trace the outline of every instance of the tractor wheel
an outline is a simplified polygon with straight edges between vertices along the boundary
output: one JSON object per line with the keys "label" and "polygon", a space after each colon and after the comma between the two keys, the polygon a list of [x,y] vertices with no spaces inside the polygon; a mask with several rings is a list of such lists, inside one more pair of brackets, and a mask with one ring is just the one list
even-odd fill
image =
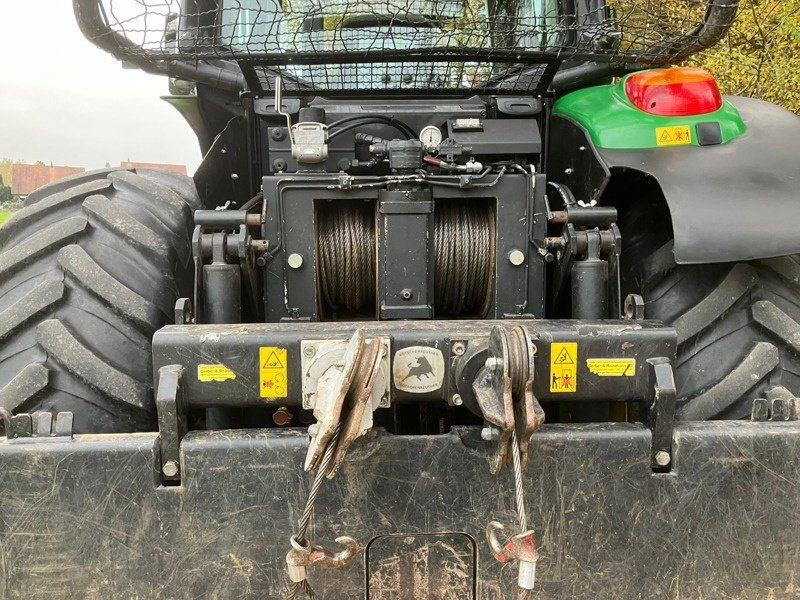
{"label": "tractor wheel", "polygon": [[621,224],[623,231],[622,272],[624,293],[640,293],[645,301],[645,317],[671,323],[678,332],[678,350],[675,371],[678,399],[677,418],[684,420],[734,419],[748,418],[755,398],[800,397],[800,259],[796,255],[747,262],[700,265],[677,265],[674,260],[670,218],[663,199],[639,203],[624,214]]}
{"label": "tractor wheel", "polygon": [[14,412],[73,411],[75,432],[127,432],[153,429],[155,420],[152,384],[151,341],[154,332],[172,319],[176,298],[189,295],[192,283],[191,252],[192,215],[199,202],[192,180],[186,177],[156,171],[104,170],[77,175],[41,189],[28,196],[26,207],[13,215],[0,229],[0,407]]}

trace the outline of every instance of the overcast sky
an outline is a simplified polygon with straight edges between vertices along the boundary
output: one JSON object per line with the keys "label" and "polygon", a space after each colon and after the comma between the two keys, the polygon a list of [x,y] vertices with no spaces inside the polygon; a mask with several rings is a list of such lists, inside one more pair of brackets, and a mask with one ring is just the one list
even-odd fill
{"label": "overcast sky", "polygon": [[158,97],[167,94],[167,78],[121,68],[120,63],[85,39],[76,25],[70,0],[2,0],[3,28],[0,37],[1,74],[0,93],[0,157],[90,168],[100,168],[107,162],[117,166],[123,160],[185,164],[192,173],[201,159],[196,138],[176,110]]}

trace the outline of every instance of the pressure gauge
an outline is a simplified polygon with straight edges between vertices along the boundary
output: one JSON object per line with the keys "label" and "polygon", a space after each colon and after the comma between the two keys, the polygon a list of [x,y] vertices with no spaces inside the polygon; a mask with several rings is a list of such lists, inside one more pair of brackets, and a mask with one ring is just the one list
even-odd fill
{"label": "pressure gauge", "polygon": [[421,130],[419,138],[425,148],[430,148],[437,147],[442,141],[442,134],[439,128],[432,125],[428,125]]}

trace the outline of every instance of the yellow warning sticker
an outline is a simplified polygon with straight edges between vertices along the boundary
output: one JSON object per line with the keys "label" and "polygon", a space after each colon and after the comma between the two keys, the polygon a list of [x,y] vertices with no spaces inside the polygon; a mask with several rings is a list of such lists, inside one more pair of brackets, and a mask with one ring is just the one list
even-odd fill
{"label": "yellow warning sticker", "polygon": [[260,347],[259,351],[260,379],[260,397],[265,398],[285,398],[288,394],[287,367],[287,351],[285,348],[273,347]]}
{"label": "yellow warning sticker", "polygon": [[577,389],[577,352],[578,344],[575,342],[567,343],[551,343],[550,368],[550,392],[565,393],[574,393]]}
{"label": "yellow warning sticker", "polygon": [[591,358],[587,360],[587,365],[590,372],[596,375],[606,377],[634,377],[636,369],[636,358]]}
{"label": "yellow warning sticker", "polygon": [[676,126],[660,127],[655,129],[656,137],[656,141],[658,146],[688,145],[692,143],[691,130],[688,125],[680,125]]}
{"label": "yellow warning sticker", "polygon": [[221,382],[235,379],[237,374],[222,364],[198,364],[197,374],[198,380],[202,382],[210,382],[214,381]]}

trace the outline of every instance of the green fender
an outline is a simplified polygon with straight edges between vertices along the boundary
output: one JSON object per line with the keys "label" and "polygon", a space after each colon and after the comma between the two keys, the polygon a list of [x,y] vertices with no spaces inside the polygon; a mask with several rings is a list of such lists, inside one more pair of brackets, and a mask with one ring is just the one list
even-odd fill
{"label": "green fender", "polygon": [[[800,253],[800,117],[772,104],[744,97],[725,97],[724,106],[718,111],[694,117],[654,117],[632,106],[619,106],[628,99],[618,97],[619,84],[582,90],[566,95],[555,104],[551,124],[547,166],[549,179],[568,185],[577,198],[587,201],[600,199],[614,172],[630,169],[650,175],[658,182],[670,210],[674,233],[674,252],[677,263],[707,263],[740,261]],[[680,145],[658,145],[656,129],[662,132],[690,130],[691,140]],[[718,121],[721,140],[702,146],[697,124]]]}

